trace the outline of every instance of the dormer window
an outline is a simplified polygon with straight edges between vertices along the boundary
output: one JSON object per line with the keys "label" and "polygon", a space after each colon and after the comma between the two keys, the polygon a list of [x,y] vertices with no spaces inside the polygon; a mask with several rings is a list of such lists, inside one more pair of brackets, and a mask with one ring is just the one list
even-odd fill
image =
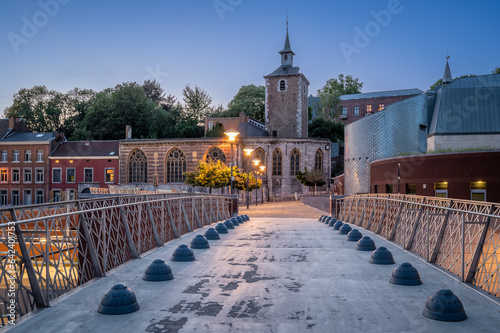
{"label": "dormer window", "polygon": [[279,85],[279,90],[281,91],[285,91],[286,89],[286,81],[284,80],[280,80]]}

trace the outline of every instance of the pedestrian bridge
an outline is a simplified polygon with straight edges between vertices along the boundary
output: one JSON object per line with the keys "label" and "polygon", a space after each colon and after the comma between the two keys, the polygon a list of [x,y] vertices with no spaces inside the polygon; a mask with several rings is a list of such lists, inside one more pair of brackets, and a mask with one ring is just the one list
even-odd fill
{"label": "pedestrian bridge", "polygon": [[[488,212],[469,206],[461,210],[452,204],[437,206],[450,212],[432,210],[430,201],[414,202],[401,197],[347,197],[332,205],[338,218],[347,221],[393,253],[396,265],[376,265],[368,263],[371,253],[354,250],[355,245],[330,227],[317,221],[323,212],[298,203],[291,203],[276,207],[282,217],[267,217],[257,214],[259,208],[243,209],[252,219],[222,235],[220,240],[210,242],[210,249],[194,250],[196,260],[191,262],[170,261],[173,251],[182,243],[189,244],[196,235],[204,233],[209,225],[229,217],[233,208],[231,199],[215,196],[169,197],[155,196],[128,196],[3,210],[2,217],[4,256],[2,262],[2,308],[4,328],[16,331],[99,332],[103,331],[158,332],[248,332],[258,330],[265,332],[349,332],[366,330],[390,332],[442,330],[496,332],[500,310],[498,299],[498,265],[494,261],[499,251],[496,206],[491,204]],[[422,315],[427,299],[440,289],[450,289],[462,300],[468,319],[454,323],[431,320]],[[103,315],[96,311],[103,294],[116,283],[125,283],[135,294],[140,307],[137,312],[116,316]],[[423,283],[419,286],[399,286],[388,282],[394,267],[409,261],[420,273]],[[152,282],[141,280],[145,270],[157,257],[166,260],[175,276],[172,281]],[[9,325],[9,289],[14,278],[16,325]],[[437,259],[449,248],[448,260],[429,260],[435,251]],[[475,273],[470,273],[474,257],[479,250]],[[452,227],[451,237],[447,234],[456,221],[464,221],[458,228]],[[480,270],[488,279],[476,279]],[[488,281],[480,290],[477,281]],[[440,221],[437,228],[432,227],[432,220]],[[414,248],[423,248],[424,257]],[[444,267],[443,263],[452,262],[452,266]],[[473,223],[484,227],[474,229]],[[415,226],[417,220],[424,226]],[[10,261],[14,252],[14,265]],[[472,283],[466,281],[470,274]]]}

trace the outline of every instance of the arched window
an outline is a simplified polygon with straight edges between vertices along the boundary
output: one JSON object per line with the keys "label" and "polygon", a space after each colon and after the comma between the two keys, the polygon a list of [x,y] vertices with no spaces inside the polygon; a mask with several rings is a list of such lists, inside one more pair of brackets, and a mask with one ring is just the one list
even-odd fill
{"label": "arched window", "polygon": [[265,157],[265,153],[264,149],[260,148],[257,148],[254,153],[254,158],[260,160],[260,165],[264,165],[266,164]]}
{"label": "arched window", "polygon": [[224,153],[220,148],[216,147],[213,147],[209,149],[206,155],[206,159],[205,160],[207,163],[212,162],[216,162],[220,160],[222,163],[226,164],[226,158]]}
{"label": "arched window", "polygon": [[187,171],[187,161],[186,157],[182,151],[178,148],[174,148],[167,154],[165,163],[166,167],[166,178],[165,183],[180,183],[185,181],[185,177],[183,173]]}
{"label": "arched window", "polygon": [[282,176],[282,154],[280,150],[279,149],[275,149],[273,153],[273,164],[272,175],[275,176]]}
{"label": "arched window", "polygon": [[135,149],[129,154],[128,161],[128,176],[129,174],[128,181],[130,183],[147,183],[147,160],[146,156],[143,151],[139,149]]}
{"label": "arched window", "polygon": [[293,149],[290,156],[290,174],[291,176],[295,176],[299,174],[298,173],[300,166],[300,153],[298,149]]}
{"label": "arched window", "polygon": [[322,171],[323,158],[323,154],[321,150],[319,149],[318,149],[315,154],[315,164],[314,169],[320,171]]}
{"label": "arched window", "polygon": [[280,80],[279,85],[279,90],[281,91],[285,91],[286,89],[286,81],[284,80]]}

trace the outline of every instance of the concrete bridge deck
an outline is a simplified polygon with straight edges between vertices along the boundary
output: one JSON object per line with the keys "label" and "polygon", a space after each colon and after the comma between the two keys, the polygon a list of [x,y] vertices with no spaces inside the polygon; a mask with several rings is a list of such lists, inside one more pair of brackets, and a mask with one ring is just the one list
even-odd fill
{"label": "concrete bridge deck", "polygon": [[[396,265],[376,265],[368,263],[371,252],[355,251],[355,242],[346,242],[346,236],[317,221],[322,212],[298,203],[263,206],[248,211],[251,220],[222,235],[219,241],[210,241],[211,249],[195,250],[196,262],[174,262],[170,260],[173,251],[182,243],[189,244],[195,235],[204,233],[207,227],[173,240],[164,246],[120,267],[107,276],[79,288],[53,302],[52,307],[26,315],[14,326],[8,325],[9,332],[254,332],[497,332],[500,324],[500,306],[495,298],[491,298],[463,284],[391,243],[365,230],[359,231],[375,240],[377,246],[386,246],[394,255]],[[462,300],[468,319],[461,322],[445,322],[428,319],[422,315],[427,298],[442,288],[450,289]],[[102,295],[115,283],[124,283],[135,292],[141,309],[133,313],[114,316],[100,314],[96,311]],[[421,286],[401,286],[388,283],[392,270],[403,262],[409,262],[418,269],[423,282]],[[172,269],[175,278],[171,281],[149,282],[141,280],[144,270],[156,258],[165,259]]]}

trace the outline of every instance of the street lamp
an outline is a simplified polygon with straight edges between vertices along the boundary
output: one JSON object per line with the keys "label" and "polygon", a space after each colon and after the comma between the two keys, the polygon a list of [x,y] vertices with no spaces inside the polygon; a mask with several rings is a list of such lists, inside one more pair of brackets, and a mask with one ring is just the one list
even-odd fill
{"label": "street lamp", "polygon": [[246,165],[247,163],[247,192],[246,197],[247,205],[247,209],[249,209],[249,177],[250,171],[248,165],[249,159],[254,149],[249,147],[245,148],[243,150],[247,158]]}
{"label": "street lamp", "polygon": [[255,196],[256,200],[256,207],[257,205],[257,179],[258,181],[257,172],[260,161],[259,159],[254,159],[253,162],[255,166],[256,170],[256,177],[255,175],[256,181],[256,189],[255,187],[256,192]]}
{"label": "street lamp", "polygon": [[262,205],[264,202],[264,177],[265,173],[264,172],[266,167],[265,165],[261,165],[260,168],[262,175],[261,180],[262,178],[262,185],[261,189],[262,195]]}
{"label": "street lamp", "polygon": [[231,179],[230,194],[233,194],[234,188],[233,166],[233,144],[235,143],[236,139],[236,137],[240,134],[238,131],[231,129],[223,133],[228,136],[228,138],[231,148]]}

